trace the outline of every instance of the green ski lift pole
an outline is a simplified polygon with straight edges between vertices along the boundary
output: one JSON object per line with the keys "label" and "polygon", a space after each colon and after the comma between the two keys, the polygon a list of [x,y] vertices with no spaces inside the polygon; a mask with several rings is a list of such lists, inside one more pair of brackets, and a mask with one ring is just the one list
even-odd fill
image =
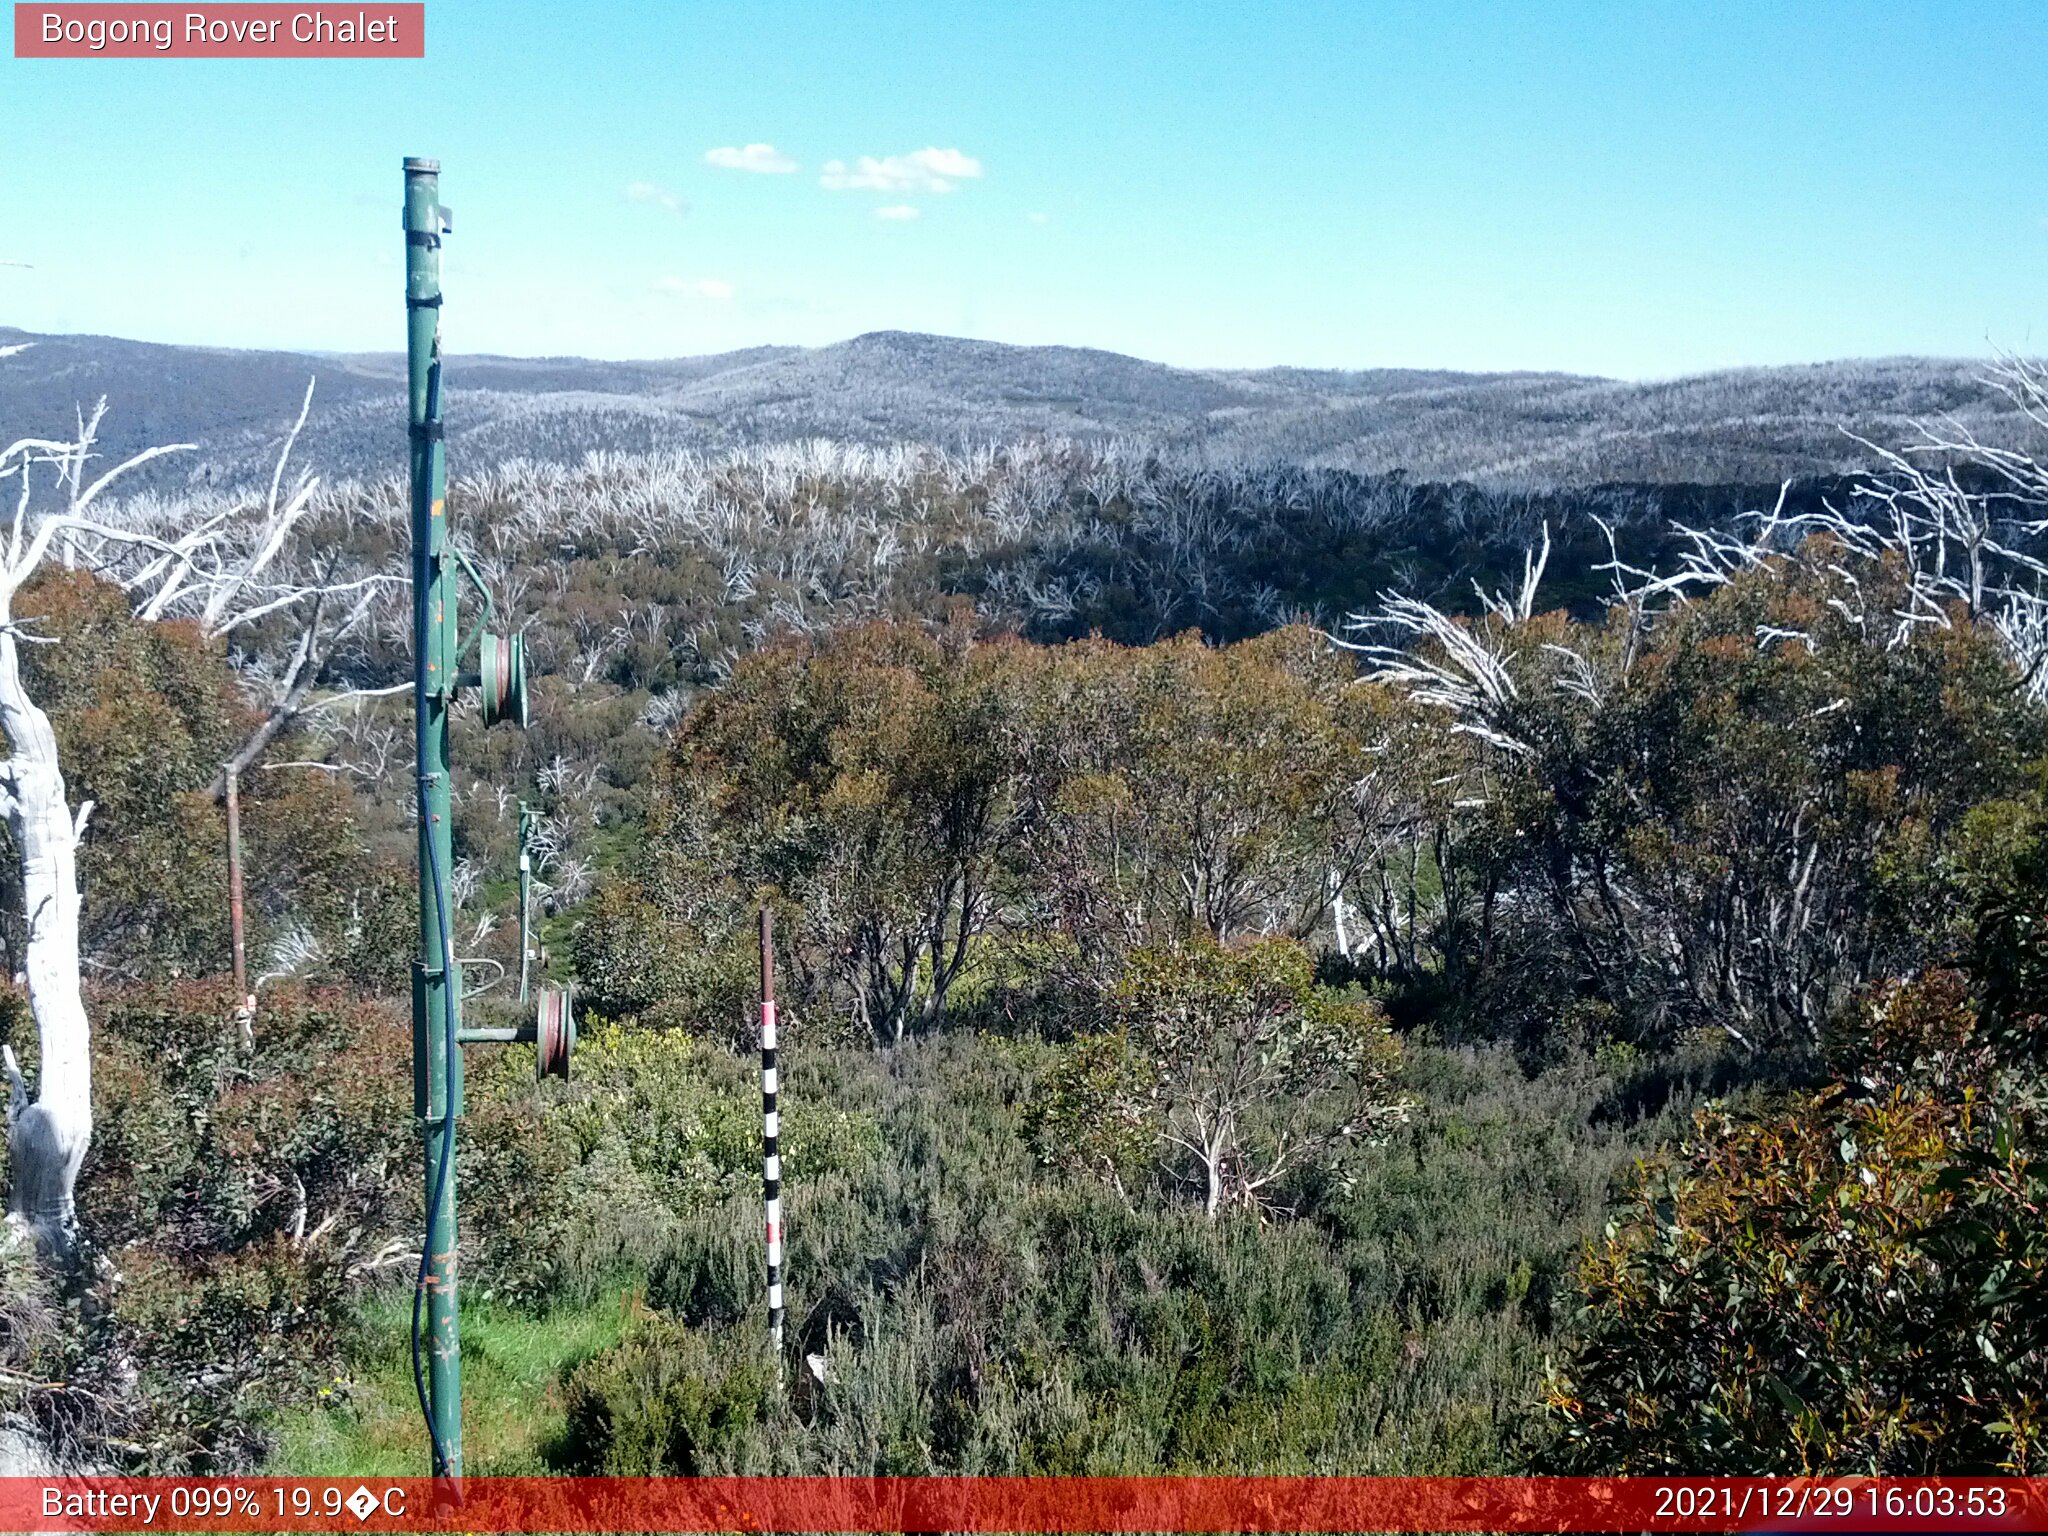
{"label": "green ski lift pole", "polygon": [[[528,703],[523,636],[490,630],[495,604],[480,570],[451,539],[447,512],[440,315],[440,246],[451,220],[439,200],[439,161],[408,158],[404,164],[408,342],[408,416],[420,889],[419,952],[413,970],[413,1046],[415,1110],[424,1145],[427,1230],[413,1298],[412,1359],[416,1389],[429,1432],[435,1478],[460,1478],[462,1433],[455,1152],[463,1085],[462,1044],[522,1043],[535,1045],[537,1076],[567,1079],[576,1032],[569,994],[558,987],[529,988],[530,817],[522,806],[521,846],[522,951],[519,1000],[535,1004],[532,1020],[516,1026],[466,1029],[461,1025],[462,970],[453,948],[450,716],[460,688],[476,689],[481,723],[527,725]],[[467,637],[458,628],[458,584],[466,578],[482,601],[482,617]],[[475,672],[457,671],[473,648],[478,659]]]}
{"label": "green ski lift pole", "polygon": [[430,1432],[434,1476],[461,1476],[461,1385],[458,1304],[455,1138],[462,1088],[461,1055],[457,1045],[461,986],[453,951],[451,800],[449,730],[455,691],[457,579],[448,541],[440,337],[440,242],[449,222],[438,198],[439,161],[407,158],[404,168],[408,343],[408,415],[417,768],[419,808],[420,942],[413,983],[415,1109],[424,1139],[427,1229],[414,1307],[414,1370]]}

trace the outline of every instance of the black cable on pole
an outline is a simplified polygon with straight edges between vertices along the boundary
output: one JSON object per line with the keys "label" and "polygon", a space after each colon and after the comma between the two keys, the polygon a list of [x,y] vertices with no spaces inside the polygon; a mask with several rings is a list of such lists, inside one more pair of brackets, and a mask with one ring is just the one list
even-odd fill
{"label": "black cable on pole", "polygon": [[[453,1098],[458,1069],[458,1046],[450,1006],[456,984],[451,915],[439,865],[431,851],[429,787],[435,774],[416,772],[418,809],[423,831],[422,847],[429,867],[442,946],[442,1021],[445,1047],[442,1148],[426,1212],[421,1257],[413,1295],[410,1336],[411,1362],[418,1403],[430,1437],[433,1475],[438,1479],[449,1474],[448,1456],[432,1413],[421,1346],[421,1319],[432,1263],[431,1237],[433,1214],[444,1197],[453,1166]],[[415,636],[416,761],[423,764],[425,740],[423,705],[427,690],[428,626],[432,621],[424,604],[414,600],[419,621]],[[440,363],[437,355],[429,377],[428,417],[439,421]],[[412,572],[416,588],[425,583],[427,554],[423,548]]]}
{"label": "black cable on pole", "polygon": [[[429,1400],[425,1368],[421,1350],[421,1313],[425,1301],[432,1260],[430,1237],[433,1213],[444,1196],[453,1165],[454,1139],[452,1125],[457,1042],[447,1016],[446,1000],[454,984],[454,962],[449,911],[437,861],[429,859],[438,917],[443,937],[444,997],[443,1017],[445,1045],[442,1149],[426,1214],[427,1223],[420,1266],[416,1276],[411,1319],[411,1361],[418,1403],[430,1437],[434,1477],[446,1477],[449,1472],[447,1452],[439,1434]],[[420,794],[423,818],[427,784],[433,775],[420,775]]]}

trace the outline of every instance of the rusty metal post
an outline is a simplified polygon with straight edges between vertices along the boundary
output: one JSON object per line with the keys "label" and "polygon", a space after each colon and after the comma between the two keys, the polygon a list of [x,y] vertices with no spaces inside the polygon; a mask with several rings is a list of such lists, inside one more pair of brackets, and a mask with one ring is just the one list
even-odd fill
{"label": "rusty metal post", "polygon": [[233,764],[224,769],[232,976],[237,1006],[241,1011],[244,1045],[251,1044],[250,1034],[254,1010],[254,998],[249,987],[246,958],[245,901],[239,807],[239,775]]}

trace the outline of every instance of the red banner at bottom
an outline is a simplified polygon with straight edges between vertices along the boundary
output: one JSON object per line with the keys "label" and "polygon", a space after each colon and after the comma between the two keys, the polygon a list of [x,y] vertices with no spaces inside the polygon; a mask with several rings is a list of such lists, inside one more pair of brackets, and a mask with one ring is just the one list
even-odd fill
{"label": "red banner at bottom", "polygon": [[11,1531],[714,1532],[1243,1532],[1964,1531],[2048,1532],[2048,1479],[1691,1479],[1192,1477],[1083,1478],[474,1478],[439,1484],[427,1479],[0,1479],[0,1529]]}

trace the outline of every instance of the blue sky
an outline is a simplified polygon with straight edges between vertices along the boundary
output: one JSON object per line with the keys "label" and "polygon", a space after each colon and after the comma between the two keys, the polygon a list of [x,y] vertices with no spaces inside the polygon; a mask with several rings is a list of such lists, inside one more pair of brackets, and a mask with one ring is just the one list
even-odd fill
{"label": "blue sky", "polygon": [[1842,356],[2040,350],[2048,315],[2048,3],[1644,4],[1205,0],[589,4],[430,0],[425,61],[0,61],[0,261],[0,324],[219,345],[385,350],[402,344],[399,160],[437,154],[458,225],[448,251],[448,343],[456,350],[669,357],[765,343],[819,344],[881,327],[1108,348],[1189,366],[1556,368],[1633,377]]}

